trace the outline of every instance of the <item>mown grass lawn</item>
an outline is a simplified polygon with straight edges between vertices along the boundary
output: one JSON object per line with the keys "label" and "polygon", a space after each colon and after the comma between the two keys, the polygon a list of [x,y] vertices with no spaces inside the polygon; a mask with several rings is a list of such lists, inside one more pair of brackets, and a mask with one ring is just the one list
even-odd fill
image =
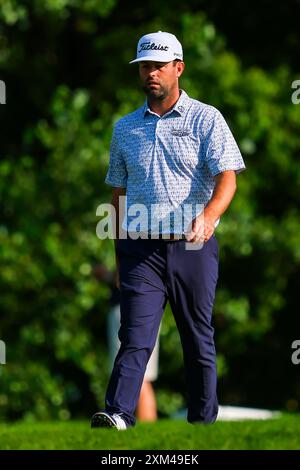
{"label": "mown grass lawn", "polygon": [[192,450],[222,449],[227,450],[247,449],[254,450],[262,449],[267,450],[300,449],[300,415],[290,415],[286,414],[277,419],[262,421],[218,422],[213,425],[191,425],[181,420],[161,420],[156,423],[138,423],[135,427],[125,431],[118,431],[114,429],[90,429],[88,420],[84,422],[64,422],[0,424],[0,450],[28,450],[33,449],[50,450],[54,449],[85,450],[136,450],[140,449],[153,450]]}

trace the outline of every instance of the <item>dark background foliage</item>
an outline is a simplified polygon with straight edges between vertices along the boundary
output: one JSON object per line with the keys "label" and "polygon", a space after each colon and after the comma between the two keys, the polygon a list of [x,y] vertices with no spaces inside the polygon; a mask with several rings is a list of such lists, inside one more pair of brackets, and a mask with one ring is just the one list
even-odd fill
{"label": "dark background foliage", "polygon": [[[95,276],[96,266],[103,265],[112,270],[114,266],[113,243],[96,238],[96,206],[110,200],[110,188],[104,185],[112,126],[117,119],[144,102],[136,67],[127,64],[134,57],[137,39],[144,33],[157,30],[173,31],[183,43],[186,67],[181,86],[193,97],[218,107],[230,125],[242,151],[248,169],[238,177],[238,193],[216,232],[220,248],[220,277],[214,313],[219,376],[220,403],[297,410],[300,398],[299,370],[291,361],[291,343],[300,335],[299,304],[299,275],[300,253],[299,189],[300,105],[292,105],[292,80],[300,79],[299,60],[299,28],[300,4],[298,0],[276,3],[265,0],[259,2],[230,0],[226,2],[198,0],[163,2],[155,0],[147,3],[110,0],[0,0],[0,79],[6,83],[6,105],[1,105],[0,189],[1,207],[0,232],[0,338],[7,343],[7,365],[0,365],[0,415],[7,419],[66,419],[88,415],[102,405],[109,372],[107,352],[106,323],[110,294],[109,287]],[[185,404],[185,386],[179,337],[169,308],[164,315],[160,341],[160,375],[155,385],[160,415],[168,415]]]}

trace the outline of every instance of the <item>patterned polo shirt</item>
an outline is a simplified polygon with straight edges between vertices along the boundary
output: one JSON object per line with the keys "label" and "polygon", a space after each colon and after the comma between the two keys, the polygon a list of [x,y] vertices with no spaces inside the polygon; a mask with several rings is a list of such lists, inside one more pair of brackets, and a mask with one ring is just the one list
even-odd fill
{"label": "patterned polo shirt", "polygon": [[184,233],[189,223],[207,204],[211,198],[215,185],[214,176],[227,170],[234,170],[237,174],[246,168],[239,149],[229,128],[221,113],[214,107],[190,98],[185,91],[180,90],[180,97],[171,110],[161,117],[149,108],[147,102],[135,111],[121,118],[115,125],[111,142],[109,166],[105,181],[109,186],[126,188],[126,199],[127,209],[122,226],[129,231],[159,233]]}

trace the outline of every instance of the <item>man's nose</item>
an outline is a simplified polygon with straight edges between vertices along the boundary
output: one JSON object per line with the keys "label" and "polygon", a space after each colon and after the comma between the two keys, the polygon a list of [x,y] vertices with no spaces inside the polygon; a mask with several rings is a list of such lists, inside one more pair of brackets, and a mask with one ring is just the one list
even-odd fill
{"label": "man's nose", "polygon": [[156,70],[154,66],[153,68],[151,68],[148,72],[148,78],[151,78],[152,79],[156,77],[157,68]]}

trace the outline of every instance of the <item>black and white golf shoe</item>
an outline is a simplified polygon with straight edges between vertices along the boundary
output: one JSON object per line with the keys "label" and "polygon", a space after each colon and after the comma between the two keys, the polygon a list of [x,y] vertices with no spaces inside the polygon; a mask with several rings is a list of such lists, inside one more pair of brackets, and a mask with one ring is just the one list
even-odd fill
{"label": "black and white golf shoe", "polygon": [[111,414],[105,411],[95,413],[92,417],[91,422],[91,428],[116,428],[119,430],[126,430],[127,426],[125,422],[122,417],[121,418],[122,413],[115,413]]}

